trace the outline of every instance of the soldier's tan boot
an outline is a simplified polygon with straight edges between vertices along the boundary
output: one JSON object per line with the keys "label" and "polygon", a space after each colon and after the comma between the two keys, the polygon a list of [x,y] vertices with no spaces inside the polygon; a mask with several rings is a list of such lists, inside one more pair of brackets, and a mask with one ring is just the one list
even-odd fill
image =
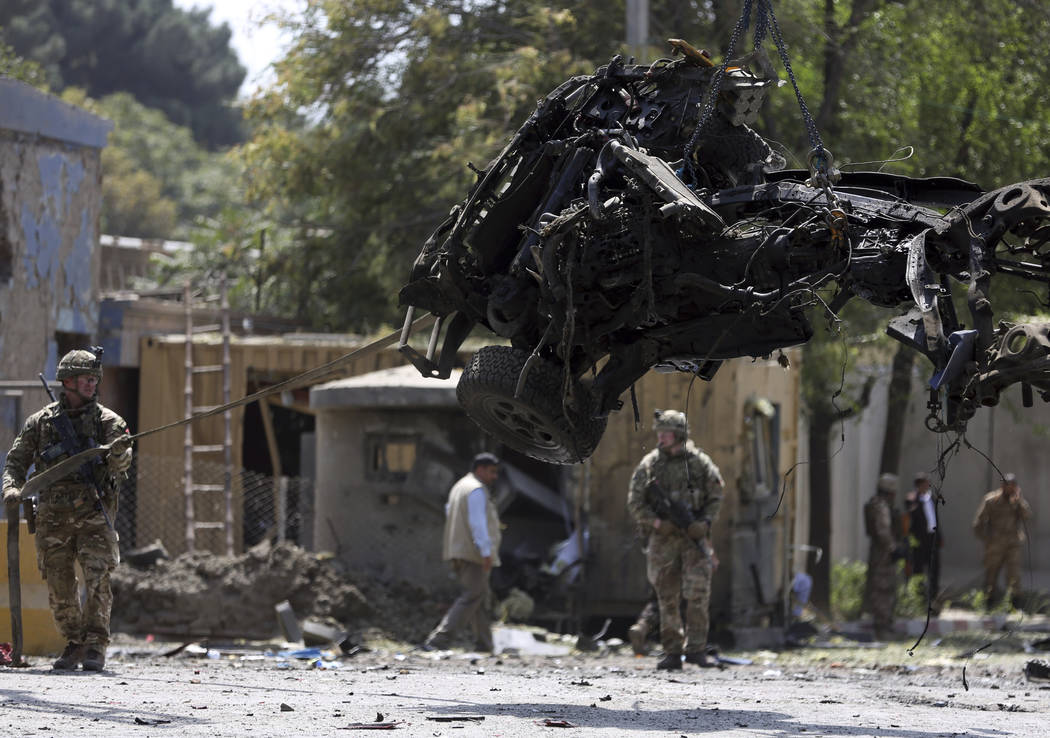
{"label": "soldier's tan boot", "polygon": [[105,651],[97,647],[89,647],[85,651],[82,663],[84,671],[100,672],[104,669],[105,663]]}
{"label": "soldier's tan boot", "polygon": [[69,642],[65,648],[62,654],[53,664],[53,669],[58,670],[74,670],[79,667],[83,653],[83,647],[81,643]]}

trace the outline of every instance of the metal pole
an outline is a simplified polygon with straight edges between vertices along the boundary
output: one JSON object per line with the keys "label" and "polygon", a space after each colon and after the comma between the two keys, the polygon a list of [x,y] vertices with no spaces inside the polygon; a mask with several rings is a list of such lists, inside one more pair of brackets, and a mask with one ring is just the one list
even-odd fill
{"label": "metal pole", "polygon": [[626,0],[626,43],[633,55],[640,60],[648,43],[649,35],[649,0]]}
{"label": "metal pole", "polygon": [[[223,415],[224,419],[224,484],[226,552],[228,556],[234,555],[233,520],[232,461],[232,410],[226,410]],[[230,403],[231,393],[230,318],[227,277],[224,272],[221,279],[221,301],[223,350],[222,357],[223,386],[222,391],[222,404]]]}
{"label": "metal pole", "polygon": [[[192,471],[193,463],[193,442],[192,423],[187,423],[184,432],[184,482],[186,537],[187,551],[195,551],[195,523],[193,477]],[[185,371],[184,398],[185,418],[193,415],[193,393],[192,389],[193,377],[193,325],[191,285],[188,280],[184,285],[183,297],[185,312],[185,350],[184,365]]]}
{"label": "metal pole", "polygon": [[277,539],[278,543],[283,543],[286,539],[287,515],[288,477],[284,476],[279,476],[278,481],[277,509],[276,513]]}

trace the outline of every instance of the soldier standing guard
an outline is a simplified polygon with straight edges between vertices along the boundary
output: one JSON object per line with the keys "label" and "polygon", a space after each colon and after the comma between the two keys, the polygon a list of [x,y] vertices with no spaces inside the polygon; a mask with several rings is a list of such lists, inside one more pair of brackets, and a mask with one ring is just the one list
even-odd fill
{"label": "soldier standing guard", "polygon": [[[720,509],[724,484],[718,466],[688,438],[689,429],[685,413],[673,410],[656,410],[653,428],[657,435],[657,448],[642,458],[631,479],[628,497],[628,509],[643,535],[647,536],[647,576],[656,593],[659,605],[660,637],[665,656],[656,664],[658,669],[681,670],[683,650],[686,661],[702,666],[714,666],[714,661],[705,651],[709,622],[709,604],[712,570],[712,550],[709,543],[711,527]],[[683,598],[687,604],[684,634],[680,607]]]}
{"label": "soldier standing guard", "polygon": [[898,485],[898,476],[889,472],[879,476],[876,494],[864,505],[865,530],[870,539],[865,595],[866,608],[872,613],[875,638],[884,639],[891,636],[897,595],[897,560],[902,556],[893,523],[893,504]]}
{"label": "soldier standing guard", "polygon": [[1022,496],[1020,487],[1014,474],[1008,473],[1003,476],[1001,487],[986,494],[979,505],[973,524],[973,532],[984,545],[985,591],[989,605],[995,598],[997,582],[1000,570],[1005,569],[1007,592],[1016,598],[1019,594],[1022,545],[1026,539],[1025,527],[1032,514],[1030,506]]}
{"label": "soldier standing guard", "polygon": [[[83,449],[115,442],[106,460],[90,466],[91,478],[87,478],[83,467],[41,492],[37,516],[36,539],[38,565],[48,585],[50,608],[60,631],[68,644],[53,665],[55,669],[73,670],[82,663],[84,671],[100,671],[104,668],[112,602],[110,575],[118,562],[118,539],[111,525],[117,511],[117,481],[125,474],[133,459],[130,443],[117,440],[129,437],[125,420],[98,402],[95,394],[103,373],[100,358],[88,350],[73,350],[60,359],[55,377],[63,384],[59,398],[28,418],[8,454],[3,471],[3,493],[5,502],[19,498],[31,464],[38,473]],[[86,596],[82,607],[74,565],[78,560],[84,573]],[[63,428],[71,431],[64,444]]]}

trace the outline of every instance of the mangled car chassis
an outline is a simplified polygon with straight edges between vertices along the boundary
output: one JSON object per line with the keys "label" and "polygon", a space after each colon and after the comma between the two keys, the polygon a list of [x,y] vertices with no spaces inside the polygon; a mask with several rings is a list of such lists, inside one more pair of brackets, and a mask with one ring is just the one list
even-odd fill
{"label": "mangled car chassis", "polygon": [[[447,377],[463,339],[479,323],[511,344],[484,347],[473,356],[458,385],[459,399],[470,416],[497,439],[534,457],[557,463],[580,461],[594,452],[609,413],[622,407],[621,397],[649,368],[684,371],[709,380],[727,358],[764,355],[808,340],[813,335],[807,312],[815,306],[835,312],[854,296],[885,307],[912,306],[890,324],[890,334],[926,355],[933,362],[931,430],[961,429],[980,405],[995,405],[1003,388],[1020,381],[1026,405],[1034,388],[1050,398],[1050,323],[995,324],[989,297],[990,279],[1000,273],[1050,283],[1050,179],[1031,180],[985,193],[975,185],[953,178],[920,179],[875,172],[835,173],[821,148],[811,155],[811,171],[785,170],[783,158],[750,126],[773,79],[753,73],[743,60],[721,70],[683,43],[685,58],[631,66],[616,58],[591,76],[573,77],[549,94],[423,247],[399,301],[410,308],[401,348],[424,375]],[[406,345],[414,307],[439,316],[425,356]],[[951,294],[952,283],[967,284],[968,329],[957,316]],[[834,285],[834,298],[824,301],[817,290]]]}

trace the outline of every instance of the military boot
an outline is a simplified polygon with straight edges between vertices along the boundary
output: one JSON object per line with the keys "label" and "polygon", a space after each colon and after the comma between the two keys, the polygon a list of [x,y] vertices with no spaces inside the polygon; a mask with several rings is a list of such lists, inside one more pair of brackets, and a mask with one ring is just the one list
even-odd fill
{"label": "military boot", "polygon": [[53,664],[53,669],[60,670],[73,670],[77,669],[80,663],[83,652],[83,645],[73,642],[68,642],[62,654]]}
{"label": "military boot", "polygon": [[656,668],[658,670],[682,670],[682,655],[679,653],[668,653],[657,663]]}
{"label": "military boot", "polygon": [[100,672],[104,669],[105,663],[105,652],[97,647],[89,647],[86,651],[82,662],[84,671]]}
{"label": "military boot", "polygon": [[712,656],[704,651],[686,652],[684,657],[686,662],[705,668],[711,668],[718,665],[717,660]]}

